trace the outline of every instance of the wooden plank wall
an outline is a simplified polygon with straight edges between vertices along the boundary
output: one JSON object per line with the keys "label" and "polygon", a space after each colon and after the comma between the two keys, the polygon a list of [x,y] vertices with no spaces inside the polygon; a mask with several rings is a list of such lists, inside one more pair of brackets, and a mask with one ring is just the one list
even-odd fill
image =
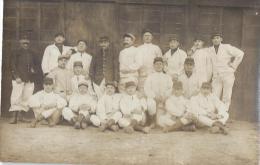
{"label": "wooden plank wall", "polygon": [[[17,45],[17,41],[20,32],[26,30],[30,35],[33,41],[32,47],[38,52],[38,56],[41,58],[45,47],[52,42],[54,34],[59,31],[65,32],[67,45],[74,45],[78,39],[86,39],[88,42],[88,50],[91,54],[95,48],[99,37],[103,35],[108,35],[119,51],[122,47],[122,40],[121,36],[126,32],[130,32],[136,35],[137,39],[136,45],[141,44],[141,32],[143,28],[151,28],[155,33],[155,38],[154,42],[160,46],[164,52],[168,49],[168,39],[173,36],[178,36],[181,40],[183,49],[187,49],[191,46],[193,38],[197,34],[201,35],[208,40],[207,45],[210,45],[210,37],[211,33],[219,31],[224,34],[224,42],[242,48],[246,53],[243,61],[236,74],[236,81],[234,87],[231,108],[231,116],[236,119],[252,121],[256,121],[256,93],[257,49],[256,42],[259,41],[260,23],[260,12],[259,8],[260,4],[258,0],[247,3],[243,1],[237,1],[231,0],[227,1],[197,0],[193,1],[185,0],[154,0],[150,1],[144,0],[139,1],[133,0],[46,0],[4,0],[4,30],[3,53],[3,61],[2,102],[1,111],[6,114],[10,105],[9,101],[11,88],[10,64],[10,50]],[[40,89],[41,85],[39,81],[37,89]]]}

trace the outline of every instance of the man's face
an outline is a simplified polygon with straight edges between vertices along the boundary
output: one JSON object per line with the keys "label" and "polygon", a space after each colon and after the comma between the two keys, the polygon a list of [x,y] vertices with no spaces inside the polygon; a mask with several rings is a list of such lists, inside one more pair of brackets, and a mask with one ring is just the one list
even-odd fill
{"label": "man's face", "polygon": [[24,49],[28,49],[29,47],[30,41],[26,39],[23,39],[18,42],[20,42],[20,46]]}
{"label": "man's face", "polygon": [[61,59],[59,59],[58,62],[58,66],[61,68],[65,68],[67,63],[67,59],[63,58]]}
{"label": "man's face", "polygon": [[199,48],[203,48],[204,44],[205,43],[201,40],[196,40],[195,39],[194,44],[195,47],[201,49]]}
{"label": "man's face", "polygon": [[106,94],[109,95],[113,95],[115,92],[115,87],[111,85],[107,85],[106,88]]}
{"label": "man's face", "polygon": [[185,71],[188,72],[192,72],[194,67],[194,64],[192,63],[185,63],[184,66]]}
{"label": "man's face", "polygon": [[136,92],[136,86],[130,86],[126,88],[126,91],[128,95],[134,95]]}
{"label": "man's face", "polygon": [[215,46],[219,45],[222,41],[223,40],[222,37],[218,36],[214,36],[212,39],[212,42],[214,46]]}
{"label": "man's face", "polygon": [[154,68],[156,72],[162,72],[163,70],[163,66],[164,68],[163,62],[159,61],[158,61],[154,63]]}
{"label": "man's face", "polygon": [[179,42],[177,40],[173,40],[169,42],[170,49],[175,49],[179,47]]}
{"label": "man's face", "polygon": [[47,93],[49,93],[53,91],[53,84],[44,84],[43,87],[44,87],[44,91]]}
{"label": "man's face", "polygon": [[108,48],[110,44],[109,41],[101,41],[100,40],[99,45],[101,48],[102,49],[104,50]]}
{"label": "man's face", "polygon": [[174,92],[175,96],[179,97],[179,96],[183,95],[183,89],[181,88],[177,88],[179,89],[174,89]]}
{"label": "man's face", "polygon": [[134,42],[132,38],[130,37],[124,37],[123,44],[125,48],[132,46]]}
{"label": "man's face", "polygon": [[82,72],[83,68],[80,66],[75,66],[73,69],[75,75],[79,75],[83,73]]}
{"label": "man's face", "polygon": [[85,52],[87,48],[87,46],[85,42],[81,41],[80,41],[77,46],[77,50],[80,52]]}
{"label": "man's face", "polygon": [[57,36],[57,38],[56,36],[54,40],[56,44],[63,44],[65,40],[66,39],[62,36]]}
{"label": "man's face", "polygon": [[77,88],[79,89],[79,93],[82,95],[86,94],[88,91],[88,87],[84,85],[81,85]]}
{"label": "man's face", "polygon": [[143,42],[146,43],[151,43],[153,38],[153,35],[149,32],[147,32],[143,34]]}
{"label": "man's face", "polygon": [[200,92],[203,94],[201,95],[208,96],[211,92],[211,88],[205,87],[201,87]]}

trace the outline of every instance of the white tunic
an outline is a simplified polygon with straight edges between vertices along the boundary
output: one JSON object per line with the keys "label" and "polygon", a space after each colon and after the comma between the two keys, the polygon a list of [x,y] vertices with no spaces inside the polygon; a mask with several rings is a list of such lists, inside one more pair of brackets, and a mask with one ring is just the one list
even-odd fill
{"label": "white tunic", "polygon": [[104,120],[108,114],[114,113],[120,111],[120,106],[121,94],[114,94],[110,96],[111,95],[104,94],[100,99],[98,102],[97,107],[96,115],[101,119]]}
{"label": "white tunic", "polygon": [[190,106],[191,112],[201,115],[206,115],[209,113],[216,113],[220,115],[226,116],[227,112],[227,108],[224,103],[220,101],[218,97],[217,97],[213,94],[211,94],[207,96],[205,96],[200,93],[198,95],[191,98],[190,102]]}
{"label": "white tunic", "polygon": [[200,84],[201,86],[200,81],[198,75],[196,73],[192,73],[192,74],[189,78],[185,73],[185,72],[181,74],[179,78],[179,81],[181,81],[183,85],[184,96],[189,99],[193,96],[198,94],[198,93],[200,89]]}
{"label": "white tunic", "polygon": [[[241,62],[243,58],[244,54],[244,52],[237,48],[228,44],[220,44],[218,49],[218,53],[216,55],[216,52],[214,46],[208,48],[209,53],[212,60],[213,66],[213,74],[222,73],[234,73],[238,66]],[[235,61],[231,62],[231,60],[233,57]],[[230,66],[229,64],[230,62]]]}
{"label": "white tunic", "polygon": [[85,105],[86,105],[90,106],[91,110],[89,111],[94,112],[96,111],[96,107],[97,103],[89,94],[86,94],[82,95],[78,93],[74,93],[72,97],[70,99],[69,103],[69,107],[72,111],[77,112],[79,111],[80,106]]}
{"label": "white tunic", "polygon": [[89,70],[92,58],[93,57],[89,54],[85,52],[83,53],[78,52],[74,54],[70,57],[70,58],[67,64],[67,68],[72,71],[73,71],[73,68],[74,62],[79,61],[81,61],[83,65],[83,70],[88,74],[89,74]]}
{"label": "white tunic", "polygon": [[[136,60],[137,50],[138,50],[135,46],[131,46],[131,47],[126,48],[120,51],[119,58],[120,76],[121,80],[123,78],[135,77],[138,77],[138,66]],[[122,69],[124,71],[130,72],[128,73],[122,73]]]}
{"label": "white tunic", "polygon": [[66,100],[65,100],[59,95],[53,92],[48,93],[43,90],[42,90],[38,92],[37,93],[30,97],[29,102],[28,100],[29,107],[34,108],[39,108],[44,106],[55,105],[56,103],[56,108],[60,109],[64,108],[67,104]]}
{"label": "white tunic", "polygon": [[171,49],[167,51],[164,55],[164,60],[166,61],[167,65],[165,66],[165,70],[167,74],[173,77],[173,75],[177,75],[178,76],[183,72],[184,68],[184,62],[187,56],[186,52],[179,48],[173,53],[175,54],[171,55]]}
{"label": "white tunic", "polygon": [[[54,45],[56,44],[52,44],[52,45],[47,46],[45,49],[42,60],[42,65],[41,63],[42,70],[44,74],[47,73],[48,73],[58,66],[58,58],[61,54],[57,46]],[[62,55],[64,55],[72,48],[68,46],[67,46],[63,46],[62,53]]]}
{"label": "white tunic", "polygon": [[123,115],[131,115],[135,113],[140,114],[141,114],[147,109],[147,105],[146,104],[144,101],[144,100],[139,99],[137,95],[132,95],[132,96],[127,94],[123,94],[121,99],[120,102],[120,108]]}
{"label": "white tunic", "polygon": [[167,114],[172,115],[170,116],[182,117],[185,113],[187,109],[188,105],[188,101],[185,97],[181,96],[178,97],[174,95],[171,96],[166,100],[165,105],[166,110]]}
{"label": "white tunic", "polygon": [[163,97],[165,98],[166,97],[170,96],[172,91],[172,85],[173,83],[171,78],[169,75],[165,74],[162,72],[155,72],[151,74],[147,77],[147,78],[145,82],[144,89],[145,94],[148,98]]}
{"label": "white tunic", "polygon": [[212,62],[209,55],[208,50],[207,48],[203,48],[201,49],[197,49],[192,56],[194,59],[195,64],[194,71],[199,75],[200,83],[201,85],[204,82],[209,82],[211,80],[212,74]]}
{"label": "white tunic", "polygon": [[144,77],[148,76],[149,74],[154,72],[153,63],[155,57],[162,57],[162,52],[159,46],[155,45],[151,43],[147,44],[148,43],[143,43],[145,44],[141,45],[137,48],[138,50],[137,57],[136,55],[136,60],[138,65],[139,71],[139,76]]}

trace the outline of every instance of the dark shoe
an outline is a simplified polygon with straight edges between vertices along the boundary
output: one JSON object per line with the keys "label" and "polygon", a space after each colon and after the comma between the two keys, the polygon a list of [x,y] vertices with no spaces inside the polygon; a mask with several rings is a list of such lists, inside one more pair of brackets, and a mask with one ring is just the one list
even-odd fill
{"label": "dark shoe", "polygon": [[87,122],[83,121],[81,123],[81,128],[84,129],[88,127],[88,126]]}
{"label": "dark shoe", "polygon": [[103,124],[103,122],[99,127],[99,131],[103,132],[107,129],[108,125],[107,124]]}
{"label": "dark shoe", "polygon": [[16,111],[14,112],[12,112],[12,118],[9,123],[10,124],[17,124],[17,122],[18,112]]}
{"label": "dark shoe", "polygon": [[129,126],[125,128],[124,127],[124,132],[130,134],[132,134],[134,131],[133,127]]}
{"label": "dark shoe", "polygon": [[119,130],[119,126],[114,124],[115,125],[110,126],[110,129],[114,132],[120,131]]}
{"label": "dark shoe", "polygon": [[196,127],[193,123],[192,125],[183,126],[182,129],[184,131],[191,132],[195,132],[196,131]]}
{"label": "dark shoe", "polygon": [[31,128],[35,128],[37,124],[37,120],[36,119],[32,121],[30,125]]}
{"label": "dark shoe", "polygon": [[81,125],[79,121],[77,121],[74,125],[75,130],[76,129],[80,129]]}

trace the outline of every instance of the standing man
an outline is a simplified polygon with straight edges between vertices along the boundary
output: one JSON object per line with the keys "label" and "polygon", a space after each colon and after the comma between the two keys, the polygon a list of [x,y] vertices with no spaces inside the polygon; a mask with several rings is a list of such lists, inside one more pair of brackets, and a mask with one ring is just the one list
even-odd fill
{"label": "standing man", "polygon": [[29,110],[28,105],[28,99],[32,96],[34,89],[34,74],[36,74],[37,70],[37,58],[35,53],[29,48],[30,41],[27,36],[24,36],[19,39],[20,47],[13,52],[12,57],[11,65],[13,81],[12,79],[11,106],[9,110],[12,114],[13,118],[10,123],[12,124],[16,124],[17,122],[18,112],[23,113],[23,112],[27,112]]}
{"label": "standing man", "polygon": [[44,75],[47,75],[51,71],[58,66],[58,57],[61,55],[65,55],[70,49],[70,47],[66,46],[64,46],[65,37],[63,33],[57,33],[55,36],[54,40],[54,44],[47,46],[44,52],[42,60],[42,64],[41,64]]}
{"label": "standing man", "polygon": [[118,73],[118,61],[119,61],[114,49],[113,48],[108,37],[104,36],[99,39],[99,47],[95,54],[92,58],[90,69],[90,76],[93,81],[98,85],[101,87],[102,91],[104,91],[105,87],[105,83],[111,81],[117,84],[119,76]]}
{"label": "standing man", "polygon": [[200,37],[198,37],[194,39],[193,45],[188,54],[189,54],[189,56],[193,58],[195,62],[195,66],[194,70],[199,76],[200,81],[200,85],[204,82],[210,82],[212,77],[212,63],[208,53],[208,51],[205,47],[204,49],[204,40]]}
{"label": "standing man", "polygon": [[231,102],[232,90],[235,79],[235,77],[234,73],[241,62],[243,58],[244,54],[244,52],[237,48],[228,44],[222,44],[223,39],[221,35],[219,34],[216,34],[212,35],[212,40],[213,46],[209,48],[209,52],[211,56],[213,65],[213,93],[214,93],[220,98],[222,93],[222,100],[229,110],[229,108]]}
{"label": "standing man", "polygon": [[71,56],[67,64],[67,68],[72,71],[73,71],[73,66],[74,62],[79,61],[81,61],[83,65],[83,70],[82,74],[88,78],[89,76],[89,71],[90,65],[92,58],[92,56],[86,52],[87,48],[87,41],[83,40],[78,40],[77,45],[77,52]]}
{"label": "standing man", "polygon": [[168,75],[169,75],[172,77],[173,81],[177,81],[178,79],[178,78],[183,71],[184,69],[184,62],[187,56],[187,54],[183,50],[179,48],[180,44],[179,40],[176,38],[171,38],[169,42],[170,49],[164,54],[164,60],[166,64],[164,69]]}
{"label": "standing man", "polygon": [[119,90],[121,91],[125,91],[125,83],[132,79],[133,80],[137,83],[138,79],[138,67],[136,63],[137,48],[134,45],[135,37],[134,35],[130,33],[126,33],[123,37],[123,39],[124,49],[120,51],[119,56],[119,63],[120,75],[120,79]]}
{"label": "standing man", "polygon": [[145,29],[142,34],[143,34],[143,40],[144,44],[140,45],[138,48],[136,59],[139,70],[138,86],[138,90],[142,93],[144,93],[144,83],[148,75],[154,72],[153,63],[155,58],[158,57],[162,57],[162,52],[159,46],[153,44],[152,42],[153,38],[153,34],[151,30]]}

